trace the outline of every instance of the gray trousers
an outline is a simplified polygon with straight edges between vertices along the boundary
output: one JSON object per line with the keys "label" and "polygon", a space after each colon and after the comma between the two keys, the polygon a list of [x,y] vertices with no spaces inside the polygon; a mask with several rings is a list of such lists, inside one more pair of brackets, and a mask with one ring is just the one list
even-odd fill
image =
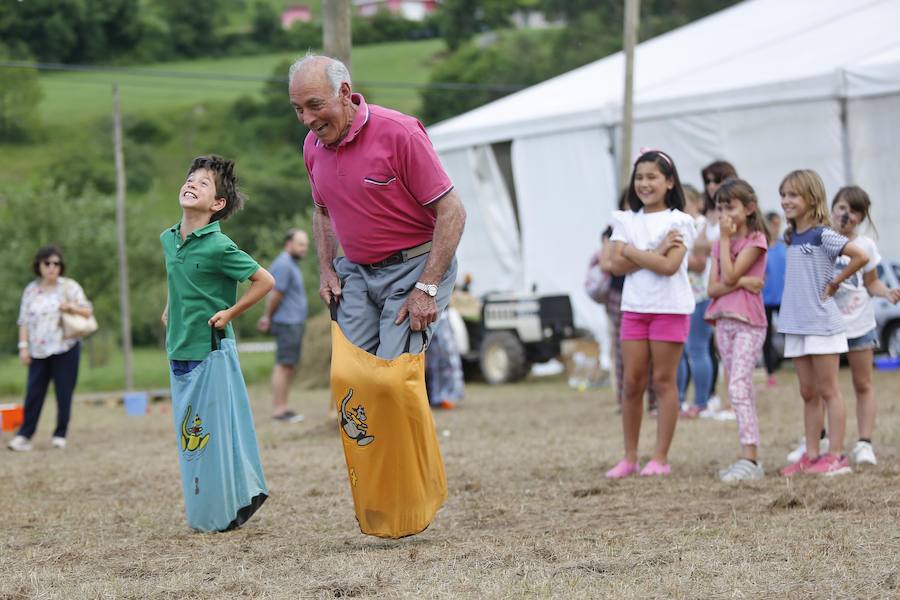
{"label": "gray trousers", "polygon": [[[402,263],[378,269],[373,269],[353,263],[344,257],[335,258],[333,265],[341,282],[342,294],[337,313],[337,322],[345,336],[351,343],[381,358],[390,359],[398,357],[405,351],[409,339],[409,353],[420,353],[423,349],[423,340],[421,334],[411,331],[409,317],[399,325],[394,324],[397,315],[421,275],[428,257],[427,253]],[[456,279],[457,263],[455,256],[440,283],[436,299],[439,314],[447,308]],[[429,339],[437,323],[430,323],[426,332]]]}

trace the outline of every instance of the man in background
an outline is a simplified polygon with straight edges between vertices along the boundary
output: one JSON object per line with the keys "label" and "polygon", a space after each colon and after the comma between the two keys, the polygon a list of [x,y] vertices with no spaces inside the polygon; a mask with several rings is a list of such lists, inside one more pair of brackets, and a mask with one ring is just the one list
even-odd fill
{"label": "man in background", "polygon": [[288,408],[288,392],[300,361],[303,337],[308,311],[307,301],[302,274],[297,262],[306,256],[309,244],[308,236],[303,230],[290,229],[284,238],[284,249],[272,263],[270,270],[275,279],[275,286],[269,294],[263,315],[256,325],[261,332],[269,332],[276,337],[276,363],[273,370],[271,382],[273,394],[273,418],[278,421],[293,423],[302,421],[304,416]]}

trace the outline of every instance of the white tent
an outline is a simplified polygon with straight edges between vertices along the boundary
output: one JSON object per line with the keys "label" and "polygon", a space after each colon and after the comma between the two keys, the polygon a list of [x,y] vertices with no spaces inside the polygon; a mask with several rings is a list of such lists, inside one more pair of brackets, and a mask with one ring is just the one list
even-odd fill
{"label": "white tent", "polygon": [[[673,156],[683,181],[701,189],[700,168],[718,158],[728,159],[757,190],[763,210],[780,210],[777,186],[786,173],[797,168],[814,168],[823,178],[830,196],[847,183],[860,184],[872,197],[882,255],[900,256],[900,214],[895,197],[900,193],[900,151],[900,0],[750,0],[638,45],[636,50],[634,147],[661,148]],[[429,134],[468,209],[469,218],[459,253],[461,273],[471,273],[476,293],[497,289],[570,293],[579,323],[599,333],[604,329],[603,311],[582,293],[584,271],[616,200],[624,58],[620,52],[429,128]]]}

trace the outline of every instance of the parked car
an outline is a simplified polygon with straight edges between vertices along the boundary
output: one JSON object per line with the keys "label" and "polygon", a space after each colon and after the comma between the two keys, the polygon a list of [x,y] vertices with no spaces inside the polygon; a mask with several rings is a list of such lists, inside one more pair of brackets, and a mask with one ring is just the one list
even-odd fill
{"label": "parked car", "polygon": [[[892,358],[900,357],[900,304],[894,305],[883,298],[873,298],[877,335],[881,345],[880,351],[885,352]],[[883,259],[877,268],[878,277],[890,288],[900,288],[900,260],[890,259]]]}

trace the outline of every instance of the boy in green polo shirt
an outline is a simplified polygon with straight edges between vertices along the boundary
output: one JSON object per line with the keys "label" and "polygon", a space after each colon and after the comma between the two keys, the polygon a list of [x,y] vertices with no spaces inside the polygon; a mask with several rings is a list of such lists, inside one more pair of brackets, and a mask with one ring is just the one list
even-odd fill
{"label": "boy in green polo shirt", "polygon": [[[234,338],[231,321],[265,296],[274,285],[274,278],[220,230],[219,221],[227,219],[243,206],[244,198],[239,190],[234,172],[234,163],[215,155],[194,158],[179,194],[179,202],[182,208],[182,221],[161,233],[168,280],[168,301],[161,320],[167,328],[166,347],[172,371],[176,376],[188,373],[201,363],[211,351],[210,326],[225,331],[226,337]],[[237,282],[251,280],[250,288],[237,300]]]}

